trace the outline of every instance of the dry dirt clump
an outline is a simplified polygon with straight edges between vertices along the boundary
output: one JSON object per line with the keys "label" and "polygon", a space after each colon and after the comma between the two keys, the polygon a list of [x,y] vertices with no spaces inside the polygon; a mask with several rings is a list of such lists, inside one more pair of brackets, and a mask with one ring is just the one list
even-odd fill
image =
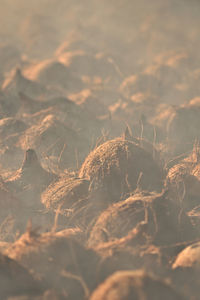
{"label": "dry dirt clump", "polygon": [[13,297],[21,295],[22,296],[26,294],[28,294],[31,296],[37,295],[41,293],[42,289],[37,281],[33,279],[33,278],[28,271],[15,261],[14,260],[9,258],[1,253],[0,254],[0,283],[1,281],[0,290],[0,299],[5,300],[9,298],[7,297]]}
{"label": "dry dirt clump", "polygon": [[21,103],[21,111],[23,114],[23,115],[28,113],[33,114],[34,114],[43,110],[48,109],[52,109],[52,108],[48,102],[49,101],[45,101],[35,100],[35,99],[28,96],[22,92],[19,92],[19,99]]}
{"label": "dry dirt clump", "polygon": [[105,280],[93,293],[90,298],[90,300],[99,300],[97,299],[106,300],[113,300],[111,299],[120,300],[132,300],[130,299],[141,300],[141,299],[148,300],[172,299],[176,300],[181,299],[185,299],[175,291],[169,284],[146,273],[143,271],[139,270],[137,271],[123,271],[117,272],[112,275]]}
{"label": "dry dirt clump", "polygon": [[158,145],[153,144],[148,140],[144,138],[140,137],[134,137],[132,133],[130,127],[126,127],[124,134],[123,134],[125,139],[133,142],[142,148],[150,154],[154,159],[161,167],[165,165],[163,165],[163,159],[162,161],[160,150],[157,146]]}
{"label": "dry dirt clump", "polygon": [[64,176],[62,177],[57,181],[48,186],[46,190],[42,193],[41,200],[45,207],[49,209],[55,209],[55,210],[59,208],[63,210],[64,211],[70,209],[73,205],[74,204],[84,198],[87,197],[90,182],[87,180],[74,177],[67,175],[69,176]]}
{"label": "dry dirt clump", "polygon": [[31,97],[38,97],[45,94],[46,92],[46,88],[37,82],[30,80],[24,76],[19,68],[17,68],[12,70],[5,80],[2,86],[2,90],[6,93],[7,93],[11,96],[18,96],[18,92],[22,92]]}
{"label": "dry dirt clump", "polygon": [[[71,297],[70,299],[70,295],[65,295],[67,294],[61,292],[57,292],[53,289],[49,289],[42,293],[38,296],[31,296],[31,295],[27,293],[26,295],[13,297],[8,298],[7,300],[50,300],[48,299],[55,300],[68,300],[72,299]],[[81,298],[76,298],[77,300]],[[75,300],[75,298],[73,298],[73,299]]]}
{"label": "dry dirt clump", "polygon": [[166,191],[160,194],[152,193],[142,193],[136,194],[126,200],[116,203],[112,205],[100,215],[90,233],[88,244],[93,247],[101,244],[102,243],[115,241],[128,235],[134,229],[141,227],[137,234],[142,242],[143,243],[149,243],[150,241],[156,245],[168,245],[187,240],[191,240],[195,235],[195,231],[188,216],[183,211],[180,216],[181,208],[171,200]]}
{"label": "dry dirt clump", "polygon": [[102,118],[102,117],[107,115],[108,113],[108,111],[106,105],[99,100],[99,99],[94,92],[93,93],[91,89],[84,89],[79,93],[71,95],[70,97],[76,104],[80,106],[83,111],[88,111],[93,117]]}
{"label": "dry dirt clump", "polygon": [[178,254],[173,260],[172,263],[172,279],[175,285],[190,299],[192,294],[192,299],[197,300],[195,299],[199,299],[199,288],[200,280],[199,282],[200,266],[200,242],[196,241],[187,246],[185,244],[185,248],[181,251]]}
{"label": "dry dirt clump", "polygon": [[174,86],[178,78],[176,72],[173,68],[159,64],[153,64],[142,70],[144,71],[137,74],[134,74],[126,78],[122,83],[120,87],[120,91],[125,97],[130,98],[136,94],[141,94],[139,93],[148,94],[146,93],[153,95],[161,101],[166,103],[171,101],[171,97],[179,99],[182,95]]}
{"label": "dry dirt clump", "polygon": [[181,157],[179,157],[173,161],[172,159],[171,163],[175,165],[171,167],[168,172],[167,179],[170,186],[171,191],[174,195],[174,199],[181,204],[183,208],[187,211],[192,210],[196,206],[200,205],[200,171],[199,148],[195,145],[192,152],[185,158],[181,160]]}
{"label": "dry dirt clump", "polygon": [[42,84],[46,86],[57,86],[65,89],[69,92],[76,92],[80,91],[83,87],[83,84],[81,80],[74,76],[74,75],[65,65],[58,61],[54,60],[44,60],[28,68],[26,71],[27,76],[31,79],[41,83]]}
{"label": "dry dirt clump", "polygon": [[20,169],[18,170],[7,179],[6,182],[12,182],[20,186],[20,183],[23,187],[23,185],[28,184],[36,185],[40,185],[44,187],[50,184],[51,181],[56,180],[57,176],[45,170],[41,165],[38,159],[36,152],[32,149],[28,149],[25,153],[24,160]]}
{"label": "dry dirt clump", "polygon": [[[36,111],[35,113],[30,111],[26,111],[26,108],[23,110],[24,112],[22,117],[25,123],[29,125],[27,126],[33,126],[31,125],[36,124],[40,122],[47,116],[55,113],[56,110],[54,106],[53,108],[52,106],[45,109],[41,109],[41,106],[40,108],[41,110],[36,109]],[[25,97],[26,97],[26,95],[22,95]],[[27,105],[29,106],[29,102]],[[36,106],[34,105],[33,105],[34,107]]]}
{"label": "dry dirt clump", "polygon": [[16,168],[17,162],[21,157],[23,154],[21,147],[17,147],[17,143],[21,135],[27,128],[28,127],[26,123],[21,120],[20,120],[16,118],[11,117],[7,118],[4,118],[0,120],[0,159],[2,167],[14,169]]}
{"label": "dry dirt clump", "polygon": [[149,124],[150,119],[154,117],[158,106],[160,103],[160,99],[153,94],[147,91],[145,92],[138,92],[134,91],[133,94],[127,95],[123,93],[118,101],[112,105],[109,106],[113,118],[116,119],[123,120],[124,122],[128,122],[129,125],[134,127],[134,128],[139,136],[142,132],[143,136],[149,139],[153,137],[153,129],[150,123]]}
{"label": "dry dirt clump", "polygon": [[[40,121],[29,128],[24,132],[19,140],[18,144],[25,150],[28,148],[33,148],[37,149],[42,153],[49,156],[55,156],[62,167],[75,167],[79,160],[83,160],[82,155],[84,155],[84,148],[86,144],[84,138],[80,137],[78,133],[61,122],[53,115],[47,115],[40,123]],[[79,152],[81,148],[82,152]]]}
{"label": "dry dirt clump", "polygon": [[25,154],[24,160],[20,169],[10,175],[5,181],[8,188],[15,193],[26,207],[30,207],[35,208],[40,207],[40,195],[45,188],[53,181],[57,179],[56,175],[45,170],[41,165],[38,159],[36,152],[32,149],[28,149]]}
{"label": "dry dirt clump", "polygon": [[112,205],[104,211],[102,213],[97,220],[92,229],[90,235],[89,241],[89,245],[92,246],[97,245],[103,242],[113,241],[113,240],[121,238],[125,236],[135,227],[136,227],[139,222],[145,220],[145,204],[144,199],[142,195],[134,195],[134,196],[127,199],[128,200],[121,201]]}
{"label": "dry dirt clump", "polygon": [[195,268],[199,270],[200,270],[200,242],[195,242],[197,243],[194,243],[185,248],[184,250],[180,252],[176,258],[176,259],[172,266],[173,269],[180,268]]}
{"label": "dry dirt clump", "polygon": [[191,150],[192,150],[195,140],[200,138],[199,130],[200,126],[200,109],[199,105],[185,105],[177,107],[169,120],[167,125],[168,143],[170,151],[175,155],[179,155]]}
{"label": "dry dirt clump", "polygon": [[89,289],[94,288],[96,284],[94,275],[98,258],[94,251],[87,249],[79,243],[75,236],[80,236],[80,230],[76,229],[69,229],[62,232],[53,232],[38,234],[31,230],[28,231],[24,234],[5,251],[10,258],[13,258],[22,265],[31,270],[34,276],[43,280],[48,288],[54,288],[59,291],[62,290],[71,295],[71,299],[79,292],[79,300],[83,298],[83,293],[89,293]]}
{"label": "dry dirt clump", "polygon": [[6,114],[4,117],[16,116],[16,114],[22,107],[21,108],[21,103],[19,95],[19,93],[23,93],[30,97],[37,98],[46,96],[48,91],[45,87],[38,83],[34,81],[32,81],[23,76],[21,71],[18,67],[17,69],[14,69],[6,76],[4,81],[2,85],[2,90],[5,96],[5,99],[3,99],[2,106],[3,110]]}
{"label": "dry dirt clump", "polygon": [[[91,140],[91,137],[100,135],[101,122],[97,120],[95,114],[88,110],[82,107],[80,103],[76,103],[75,99],[73,98],[77,96],[71,96],[72,101],[65,97],[61,96],[48,97],[44,100],[35,99],[30,97],[23,93],[19,93],[19,97],[21,104],[21,112],[22,110],[24,120],[31,126],[36,125],[40,123],[49,115],[55,116],[63,123],[69,128],[73,130],[78,131],[82,137],[87,137]],[[44,114],[43,120],[41,119]]]}
{"label": "dry dirt clump", "polygon": [[[12,111],[12,103],[9,103],[9,99],[7,98],[9,98],[5,93],[4,94],[2,90],[0,90],[0,110],[1,108],[0,115],[1,119],[8,117],[10,117],[12,114],[13,116]],[[1,86],[1,81],[0,84]]]}
{"label": "dry dirt clump", "polygon": [[22,106],[22,111],[28,113],[34,114],[38,112],[38,113],[42,110],[52,110],[52,109],[57,112],[57,111],[62,110],[62,112],[65,112],[68,116],[66,117],[70,117],[72,118],[75,113],[80,113],[81,111],[79,107],[72,101],[65,97],[61,96],[53,96],[42,99],[32,98],[21,92],[20,91],[19,96]]}
{"label": "dry dirt clump", "polygon": [[2,43],[1,41],[0,46],[0,60],[1,68],[3,71],[4,72],[10,71],[17,63],[20,59],[20,52],[18,48],[19,47],[17,47],[11,43]]}
{"label": "dry dirt clump", "polygon": [[6,214],[12,213],[17,211],[18,208],[19,210],[19,201],[14,194],[10,191],[1,177],[0,178],[0,205],[1,209],[0,218]]}
{"label": "dry dirt clump", "polygon": [[13,241],[13,239],[18,228],[18,223],[17,219],[23,207],[21,202],[13,192],[9,190],[9,189],[6,184],[3,180],[4,179],[0,178],[0,208],[1,206],[0,215],[0,243],[5,243],[2,241]]}
{"label": "dry dirt clump", "polygon": [[1,139],[4,139],[11,135],[14,135],[18,133],[21,133],[27,129],[27,125],[22,121],[15,118],[10,117],[8,118],[4,118],[0,120],[0,135]]}
{"label": "dry dirt clump", "polygon": [[128,123],[134,130],[134,135],[137,136],[143,137],[148,140],[152,142],[159,137],[158,129],[150,124],[150,119],[155,113],[155,106],[156,108],[155,100],[151,96],[139,95],[134,95],[134,98],[147,98],[148,104],[141,102],[137,103],[130,99],[125,100],[121,99],[112,105],[109,106],[109,110],[111,114],[112,118],[112,122],[114,121],[122,127],[124,123]]}
{"label": "dry dirt clump", "polygon": [[165,103],[161,103],[157,105],[154,112],[154,116],[150,118],[150,124],[154,126],[156,129],[156,133],[158,141],[159,140],[165,141],[167,137],[167,135],[166,128],[170,118],[172,117],[170,116],[174,113],[174,109],[173,105]]}
{"label": "dry dirt clump", "polygon": [[91,79],[95,77],[103,80],[104,84],[109,83],[109,85],[119,83],[121,78],[117,70],[113,60],[107,56],[102,53],[98,53],[94,55],[89,54],[83,51],[75,51],[71,52],[67,52],[63,53],[58,57],[59,61],[66,65],[71,73],[77,77]]}
{"label": "dry dirt clump", "polygon": [[101,190],[109,200],[110,202],[119,201],[121,196],[136,189],[138,187],[147,190],[162,190],[162,184],[163,174],[161,169],[153,159],[151,155],[142,148],[133,142],[126,140],[123,138],[116,138],[116,139],[105,142],[90,153],[81,167],[79,174],[80,178],[89,178],[92,183],[92,190]]}
{"label": "dry dirt clump", "polygon": [[104,280],[113,273],[120,270],[136,270],[142,268],[146,270],[151,272],[153,268],[154,274],[157,274],[162,277],[167,275],[167,269],[168,265],[166,263],[165,255],[162,251],[162,248],[149,243],[148,238],[146,234],[144,229],[146,225],[144,222],[141,222],[132,230],[124,237],[113,240],[107,242],[101,243],[92,248],[101,256],[101,260],[98,265],[97,274],[98,282],[102,282]]}

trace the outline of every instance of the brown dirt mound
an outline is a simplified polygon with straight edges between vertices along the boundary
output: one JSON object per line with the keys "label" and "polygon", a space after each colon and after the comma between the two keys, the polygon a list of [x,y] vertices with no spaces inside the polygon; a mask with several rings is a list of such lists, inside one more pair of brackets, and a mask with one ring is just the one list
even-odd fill
{"label": "brown dirt mound", "polygon": [[148,274],[143,271],[137,270],[139,271],[123,271],[115,273],[104,281],[94,292],[91,296],[90,300],[109,300],[113,299],[118,300],[133,300],[131,299],[139,300],[144,299],[142,300],[146,300],[175,299],[173,300],[183,299],[183,297],[178,294],[172,287],[163,281],[159,279],[154,278],[153,276]]}
{"label": "brown dirt mound", "polygon": [[7,214],[12,213],[17,211],[17,209],[21,209],[19,207],[19,201],[12,193],[8,188],[2,178],[0,176],[0,204],[1,210],[0,217],[6,213]]}
{"label": "brown dirt mound", "polygon": [[66,113],[67,114],[66,118],[70,118],[69,117],[73,118],[75,114],[77,114],[83,112],[74,102],[65,97],[61,96],[57,96],[51,97],[53,96],[46,97],[49,99],[38,99],[32,98],[21,92],[20,91],[19,96],[22,106],[22,111],[25,112],[33,114],[38,113],[42,110],[53,110],[54,114],[56,111],[56,113],[60,110]]}
{"label": "brown dirt mound", "polygon": [[89,185],[89,181],[84,179],[82,179],[75,177],[64,176],[57,181],[51,184],[43,193],[41,197],[41,200],[45,207],[49,209],[57,209],[58,207],[63,210],[71,208],[73,204],[86,197],[87,197],[88,193]]}
{"label": "brown dirt mound", "polygon": [[22,133],[26,130],[28,126],[23,121],[16,118],[10,117],[8,118],[4,118],[0,120],[0,159],[2,167],[13,169],[15,169],[20,166],[17,164],[20,157],[23,153],[21,148],[16,146],[17,143]]}
{"label": "brown dirt mound", "polygon": [[149,140],[153,142],[156,134],[156,140],[158,141],[159,136],[159,132],[157,128],[150,123],[150,119],[154,117],[155,113],[159,100],[148,94],[139,93],[137,94],[134,93],[128,100],[123,98],[119,100],[112,105],[108,106],[112,116],[112,120],[120,122],[128,123],[130,127],[134,129],[134,136],[142,136]]}
{"label": "brown dirt mound", "polygon": [[181,267],[182,268],[195,268],[199,270],[200,270],[200,242],[197,242],[185,248],[184,250],[179,253],[172,267],[174,269]]}
{"label": "brown dirt mound", "polygon": [[60,61],[67,66],[70,72],[76,76],[83,77],[81,76],[86,76],[91,78],[94,77],[99,77],[106,81],[106,79],[110,81],[112,80],[116,82],[119,82],[119,74],[117,73],[115,68],[111,59],[109,61],[109,57],[105,57],[107,56],[102,53],[99,53],[95,55],[92,55],[87,53],[83,51],[76,51],[72,52],[66,52],[60,55],[59,56],[59,61]]}
{"label": "brown dirt mound", "polygon": [[105,192],[105,194],[109,201],[119,201],[121,196],[128,192],[131,192],[139,186],[146,190],[161,190],[163,173],[150,154],[133,142],[120,138],[118,138],[104,143],[91,152],[86,159],[81,168],[79,174],[79,178],[89,178],[92,183],[93,190],[100,189]]}
{"label": "brown dirt mound", "polygon": [[[31,295],[27,293],[26,295],[21,296],[11,297],[5,300],[49,300],[47,299],[56,300],[67,300],[71,298],[65,297],[67,296],[62,294],[62,293],[63,292],[59,293],[52,289],[48,289],[43,293],[38,296],[31,296]],[[69,294],[68,296],[70,297]]]}
{"label": "brown dirt mound", "polygon": [[[146,233],[147,240],[149,239],[154,243],[158,245],[166,245],[188,240],[195,234],[193,227],[188,218],[183,212],[180,220],[180,208],[168,197],[167,192],[161,194],[151,193],[142,193],[136,194],[124,201],[119,202],[111,206],[100,215],[90,234],[89,243],[90,246],[95,246],[102,243],[119,239],[128,235],[130,231],[134,229],[138,225],[144,223],[143,230],[140,234]],[[142,242],[145,242],[144,238]]]}
{"label": "brown dirt mound", "polygon": [[40,84],[34,81],[32,81],[23,76],[20,69],[18,68],[11,71],[10,74],[5,80],[2,86],[3,91],[4,91],[10,94],[10,95],[17,96],[19,92],[22,92],[31,97],[38,97],[46,93],[46,88]]}
{"label": "brown dirt mound", "polygon": [[0,280],[1,284],[0,289],[0,298],[3,299],[8,299],[8,296],[9,297],[27,294],[31,295],[35,295],[40,294],[42,290],[39,286],[39,285],[32,277],[26,269],[25,269],[21,266],[15,261],[0,253]]}
{"label": "brown dirt mound", "polygon": [[[28,148],[37,148],[40,153],[44,153],[47,155],[53,155],[57,157],[60,163],[64,167],[74,167],[77,163],[77,159],[83,159],[81,156],[84,151],[84,147],[88,148],[84,139],[78,135],[78,133],[64,124],[59,121],[54,115],[48,115],[41,121],[27,129],[20,138],[18,144],[25,150]],[[81,153],[80,148],[82,151]]]}
{"label": "brown dirt mound", "polygon": [[152,245],[146,247],[140,246],[135,245],[131,247],[128,244],[128,238],[123,241],[122,243],[122,239],[115,243],[106,243],[95,249],[101,256],[102,258],[98,266],[98,281],[99,283],[103,282],[106,278],[114,273],[114,272],[124,270],[137,270],[142,268],[146,270],[146,271],[150,271],[154,270],[154,274],[158,273],[158,276],[162,276],[160,272],[161,267],[164,275],[165,266],[162,263],[162,255],[160,249]]}
{"label": "brown dirt mound", "polygon": [[89,243],[90,247],[95,245],[103,242],[107,242],[112,240],[121,238],[128,234],[139,222],[145,219],[145,198],[141,195],[134,195],[134,196],[127,199],[128,200],[121,201],[111,206],[100,215],[92,230],[90,234]]}
{"label": "brown dirt mound", "polygon": [[53,232],[38,234],[31,229],[24,234],[4,252],[10,257],[14,259],[21,264],[31,270],[35,276],[44,280],[49,288],[62,289],[69,293],[73,288],[75,293],[74,285],[70,286],[70,281],[67,280],[68,277],[72,279],[76,278],[79,283],[84,281],[86,286],[91,287],[96,284],[93,272],[94,272],[98,258],[94,251],[85,248],[77,241],[76,236],[80,236],[80,229],[69,229],[62,232],[53,233]]}
{"label": "brown dirt mound", "polygon": [[0,208],[1,206],[0,215],[0,242],[7,241],[13,241],[16,231],[18,231],[17,217],[19,216],[23,207],[21,202],[18,198],[15,193],[11,192],[1,177],[0,179]]}
{"label": "brown dirt mound", "polygon": [[141,93],[145,93],[156,96],[158,99],[162,99],[162,102],[169,102],[171,97],[179,99],[181,94],[174,86],[176,81],[177,84],[178,77],[176,72],[174,68],[158,63],[154,63],[150,65],[145,69],[141,73],[127,77],[122,83],[120,87],[120,91],[127,97],[131,97],[133,95]]}
{"label": "brown dirt mound", "polygon": [[41,83],[41,84],[54,86],[55,85],[67,89],[68,92],[75,92],[79,91],[83,88],[83,84],[81,80],[74,76],[72,72],[63,64],[62,63],[55,60],[44,60],[30,67],[29,68],[26,72],[27,76],[33,80],[35,80]]}
{"label": "brown dirt mound", "polygon": [[[91,137],[98,137],[101,133],[101,126],[103,125],[101,121],[97,120],[95,114],[91,114],[90,110],[88,110],[75,103],[75,100],[72,101],[65,97],[61,96],[50,96],[45,100],[33,99],[22,93],[19,93],[19,97],[21,102],[21,110],[27,114],[23,115],[25,122],[32,126],[35,124],[37,127],[49,115],[55,116],[70,129],[74,130],[79,132],[79,136],[86,137],[91,143]],[[71,97],[72,100],[75,97]]]}
{"label": "brown dirt mound", "polygon": [[27,125],[22,121],[15,118],[9,117],[11,118],[5,118],[0,120],[0,135],[1,139],[4,139],[10,135],[12,135],[23,132],[24,131],[27,129]]}
{"label": "brown dirt mound", "polygon": [[80,106],[83,111],[86,111],[94,117],[102,117],[108,115],[108,111],[106,107],[107,106],[103,104],[96,95],[91,89],[84,89],[79,93],[71,95],[70,98],[71,99],[78,105]]}
{"label": "brown dirt mound", "polygon": [[15,172],[6,182],[13,182],[17,185],[23,185],[21,186],[28,184],[36,185],[40,185],[44,187],[50,184],[50,182],[56,179],[57,177],[56,175],[49,172],[44,169],[41,165],[38,159],[36,152],[32,149],[28,149],[25,153],[24,160],[20,169]]}
{"label": "brown dirt mound", "polygon": [[7,42],[8,43],[2,43],[1,41],[0,46],[0,58],[1,68],[5,73],[5,71],[7,72],[11,69],[16,65],[20,58],[20,53],[19,49],[15,46]]}
{"label": "brown dirt mound", "polygon": [[195,149],[195,146],[192,153],[187,157],[179,162],[169,169],[167,177],[168,182],[170,185],[171,190],[174,195],[174,199],[182,204],[183,208],[188,211],[199,205],[200,205],[200,174],[199,169],[200,171],[199,149]]}
{"label": "brown dirt mound", "polygon": [[200,126],[200,109],[199,105],[188,105],[186,106],[178,107],[172,115],[168,122],[167,129],[168,136],[169,148],[174,155],[179,155],[188,151],[192,150],[193,145],[195,141],[195,140],[200,138],[199,130]]}
{"label": "brown dirt mound", "polygon": [[45,188],[53,181],[57,179],[56,175],[45,170],[41,165],[38,159],[36,152],[32,149],[28,149],[25,153],[24,160],[20,169],[13,173],[7,178],[5,182],[8,187],[22,202],[25,207],[29,207],[35,208],[40,207],[40,195]]}
{"label": "brown dirt mound", "polygon": [[90,181],[84,178],[74,177],[74,175],[67,174],[63,176],[58,180],[49,185],[46,190],[42,193],[41,197],[41,201],[50,213],[52,210],[54,214],[58,216],[57,228],[61,229],[73,226],[78,226],[86,230],[88,226],[92,225],[96,219],[104,209],[106,209],[108,204],[106,200],[102,198],[102,193],[90,192]]}

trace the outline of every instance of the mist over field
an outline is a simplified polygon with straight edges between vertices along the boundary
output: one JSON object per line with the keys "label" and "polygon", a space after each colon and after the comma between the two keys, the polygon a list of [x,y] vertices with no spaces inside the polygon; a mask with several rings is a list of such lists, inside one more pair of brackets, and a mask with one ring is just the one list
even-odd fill
{"label": "mist over field", "polygon": [[200,51],[200,2],[196,0],[98,0],[0,0],[0,299],[11,300],[169,300],[199,300],[200,272]]}
{"label": "mist over field", "polygon": [[49,1],[23,1],[17,0],[14,2],[9,0],[5,1],[1,0],[1,32],[2,38],[18,44],[26,54],[31,42],[34,49],[33,40],[39,40],[43,39],[48,45],[47,49],[43,48],[41,50],[33,49],[44,55],[44,50],[48,51],[52,55],[56,47],[59,43],[68,38],[72,32],[79,33],[87,45],[94,48],[95,51],[109,50],[121,53],[122,59],[125,55],[125,47],[129,45],[134,53],[141,56],[140,59],[144,59],[144,55],[153,59],[152,55],[167,50],[184,48],[185,50],[194,49],[192,43],[198,43],[199,17],[199,5],[198,1],[193,0],[189,2],[185,0],[158,1],[154,0],[150,2],[145,0],[139,1],[83,1]]}

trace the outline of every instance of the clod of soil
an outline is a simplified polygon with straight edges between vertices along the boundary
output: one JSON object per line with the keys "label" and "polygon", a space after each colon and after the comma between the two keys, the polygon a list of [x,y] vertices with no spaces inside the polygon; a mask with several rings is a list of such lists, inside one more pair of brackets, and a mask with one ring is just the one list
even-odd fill
{"label": "clod of soil", "polygon": [[54,180],[58,177],[57,176],[45,170],[41,165],[38,159],[36,152],[32,149],[28,149],[25,153],[24,162],[23,160],[22,166],[16,173],[7,180],[7,182],[13,182],[17,185],[18,184],[29,184],[37,185],[46,186],[53,180]]}
{"label": "clod of soil", "polygon": [[131,299],[140,300],[142,299],[147,300],[154,300],[167,299],[180,300],[184,298],[175,291],[170,285],[163,281],[159,279],[154,278],[153,276],[148,274],[143,271],[137,270],[139,271],[121,271],[115,273],[109,277],[100,285],[97,288],[93,293],[90,298],[90,300],[114,300],[133,300]]}
{"label": "clod of soil", "polygon": [[151,272],[153,268],[155,274],[161,275],[160,270],[162,269],[164,275],[165,267],[163,257],[161,252],[161,248],[157,247],[153,245],[144,245],[145,237],[140,234],[141,225],[139,225],[126,236],[120,239],[97,245],[94,249],[102,258],[98,266],[97,272],[98,282],[102,282],[109,276],[113,274],[114,272],[122,270],[131,270],[144,269]]}
{"label": "clod of soil", "polygon": [[180,219],[180,207],[173,203],[166,191],[160,194],[152,193],[142,193],[136,194],[126,200],[116,203],[112,205],[100,215],[92,229],[90,234],[89,243],[90,246],[95,246],[102,243],[119,239],[126,236],[138,225],[142,222],[144,222],[143,230],[152,242],[158,245],[167,245],[191,239],[192,235],[194,238],[195,231],[188,217],[183,212]]}
{"label": "clod of soil", "polygon": [[195,268],[199,270],[200,270],[200,242],[196,242],[187,247],[182,251],[179,253],[172,267],[174,269],[181,267],[182,268]]}
{"label": "clod of soil", "polygon": [[32,81],[27,78],[23,76],[21,70],[18,68],[11,71],[10,74],[5,80],[2,86],[3,91],[4,91],[10,95],[14,96],[18,96],[18,92],[22,92],[31,97],[38,97],[46,93],[46,88],[40,84],[34,81]]}
{"label": "clod of soil", "polygon": [[10,189],[12,191],[16,194],[26,207],[30,207],[35,208],[40,207],[40,195],[45,188],[53,181],[57,179],[56,175],[45,170],[41,165],[36,154],[35,150],[29,148],[25,153],[24,160],[20,169],[19,169],[6,179],[6,184]]}
{"label": "clod of soil", "polygon": [[10,191],[1,177],[0,178],[0,206],[1,208],[0,219],[4,216],[17,212],[18,209],[20,209],[19,206],[20,202],[19,201],[14,194]]}
{"label": "clod of soil", "polygon": [[41,197],[41,200],[45,207],[49,209],[55,209],[55,211],[58,207],[63,210],[67,210],[71,208],[75,203],[86,197],[87,197],[90,182],[88,180],[77,178],[78,177],[62,176],[58,181],[54,182],[50,185],[47,188],[43,193]]}
{"label": "clod of soil", "polygon": [[77,77],[86,77],[90,78],[97,77],[102,78],[106,83],[106,79],[109,80],[110,85],[113,81],[119,83],[120,76],[119,75],[116,71],[116,70],[111,58],[109,61],[109,57],[105,57],[103,53],[99,53],[94,56],[83,51],[75,51],[73,52],[66,52],[60,55],[59,56],[59,61],[60,61],[68,67],[69,71]]}
{"label": "clod of soil", "polygon": [[20,52],[17,46],[16,46],[11,43],[2,43],[1,41],[0,48],[0,59],[1,69],[7,72],[8,71],[14,67],[20,59]]}
{"label": "clod of soil", "polygon": [[74,74],[63,64],[62,63],[55,60],[44,60],[30,67],[29,68],[26,72],[29,78],[38,82],[46,86],[56,86],[61,87],[65,89],[69,92],[76,92],[80,91],[83,87],[83,84],[81,80],[74,76]]}
{"label": "clod of soil", "polygon": [[200,204],[200,174],[199,169],[200,171],[199,149],[194,148],[190,155],[184,159],[177,163],[172,167],[169,170],[167,177],[169,184],[170,184],[171,192],[174,193],[174,198],[177,202],[181,203],[182,207],[187,211],[192,209]]}
{"label": "clod of soil", "polygon": [[8,299],[8,297],[13,297],[21,295],[22,296],[26,294],[30,295],[31,296],[40,294],[42,292],[42,288],[40,288],[39,283],[33,279],[33,278],[26,269],[21,266],[15,261],[0,253],[0,280],[1,284],[0,289],[0,297],[2,300],[4,299]]}
{"label": "clod of soil", "polygon": [[85,282],[84,289],[86,285],[88,289],[89,289],[94,287],[96,283],[94,273],[96,269],[96,265],[98,258],[94,251],[87,249],[77,241],[76,236],[80,235],[80,230],[76,229],[70,229],[60,232],[52,232],[40,234],[31,230],[28,231],[23,235],[5,251],[7,255],[29,269],[31,269],[34,275],[44,280],[49,288],[61,289],[65,290],[67,293],[76,292],[76,285],[69,286],[72,280],[76,279],[77,283]]}
{"label": "clod of soil", "polygon": [[15,118],[11,118],[12,117],[8,118],[4,118],[0,120],[0,137],[5,140],[8,136],[18,134],[16,133],[21,133],[27,129],[27,125],[22,121]]}
{"label": "clod of soil", "polygon": [[163,175],[162,171],[150,154],[133,142],[121,138],[117,138],[106,142],[95,149],[89,154],[82,166],[79,173],[79,178],[89,178],[92,183],[92,190],[100,190],[108,200],[108,202],[119,201],[121,196],[123,196],[127,193],[132,191],[139,187],[146,190],[162,190],[162,183]]}
{"label": "clod of soil", "polygon": [[[84,147],[88,148],[87,147],[84,138],[80,137],[78,133],[61,122],[53,115],[48,115],[41,121],[27,129],[19,139],[18,145],[21,145],[22,149],[33,148],[37,148],[40,152],[44,153],[49,156],[52,155],[57,157],[58,161],[62,167],[72,167],[76,166],[78,159],[83,160],[82,156],[84,152]],[[81,153],[80,148],[82,151]]]}
{"label": "clod of soil", "polygon": [[191,150],[192,150],[195,140],[200,138],[199,130],[200,128],[200,109],[199,105],[188,105],[186,106],[178,107],[172,115],[168,123],[167,127],[169,147],[172,153],[176,154],[174,155],[179,155]]}

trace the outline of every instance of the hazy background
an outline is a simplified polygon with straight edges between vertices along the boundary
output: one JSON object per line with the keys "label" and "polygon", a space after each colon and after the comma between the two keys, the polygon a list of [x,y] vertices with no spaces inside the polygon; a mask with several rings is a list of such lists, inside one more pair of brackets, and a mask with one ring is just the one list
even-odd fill
{"label": "hazy background", "polygon": [[18,0],[0,0],[1,6],[0,13],[1,23],[0,32],[1,42],[8,41],[18,47],[21,52],[33,56],[51,56],[60,43],[76,33],[82,42],[88,46],[88,50],[101,51],[111,51],[114,53],[119,54],[122,60],[132,59],[151,60],[155,54],[166,50],[177,49],[197,50],[199,41],[199,2],[194,0],[190,1],[182,0],[172,0],[166,1],[158,0],[146,1],[148,0],[132,1],[123,0],[107,1],[88,0],[84,1],[54,0],[36,0],[32,1]]}

